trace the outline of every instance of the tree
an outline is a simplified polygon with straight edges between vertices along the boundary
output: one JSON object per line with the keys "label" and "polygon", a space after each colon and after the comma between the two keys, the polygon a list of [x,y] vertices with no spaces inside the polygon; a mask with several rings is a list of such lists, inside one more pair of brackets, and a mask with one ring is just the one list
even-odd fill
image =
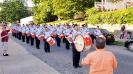
{"label": "tree", "polygon": [[0,16],[0,20],[8,22],[13,22],[21,19],[22,18],[29,16],[31,12],[28,11],[27,7],[25,7],[23,3],[21,1],[17,0],[12,0],[14,1],[7,1],[3,3],[0,5],[1,7]]}
{"label": "tree", "polygon": [[86,9],[91,7],[94,6],[94,2],[98,0],[31,0],[37,5],[33,8],[34,18],[36,23],[43,23],[48,21],[48,19],[52,17],[52,15],[58,16],[58,18],[63,19],[81,19],[83,20],[85,16],[85,13]]}
{"label": "tree", "polygon": [[51,5],[51,1],[49,0],[45,1],[47,0],[43,1],[37,4],[33,9],[34,22],[38,24],[48,22],[52,20],[54,20],[53,16],[54,18],[55,16],[53,14],[53,9]]}
{"label": "tree", "polygon": [[54,12],[54,14],[58,16],[59,18],[64,19],[68,19],[72,18],[75,12],[75,2],[74,2],[71,0],[52,0],[52,4]]}

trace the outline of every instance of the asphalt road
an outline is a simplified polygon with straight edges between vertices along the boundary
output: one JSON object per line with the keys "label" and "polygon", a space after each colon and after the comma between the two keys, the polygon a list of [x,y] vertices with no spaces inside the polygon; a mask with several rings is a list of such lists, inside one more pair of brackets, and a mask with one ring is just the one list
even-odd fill
{"label": "asphalt road", "polygon": [[[29,44],[23,43],[23,42],[11,37],[11,39],[18,43],[22,46],[26,48],[27,50],[28,51],[38,58],[46,63],[58,71],[62,74],[87,74],[88,70],[88,68],[87,67],[79,68],[77,69],[73,68],[72,63],[72,50],[70,49],[71,50],[66,50],[63,43],[62,42],[61,47],[56,47],[56,45],[51,47],[51,53],[45,53],[43,49],[43,41],[41,44],[41,49],[36,49],[35,46],[30,46]],[[111,46],[107,46],[107,48],[108,50],[113,52],[115,55],[117,59],[118,63],[118,67],[114,72],[114,74],[133,74],[133,52],[131,52],[125,49],[127,48],[120,46],[109,45]],[[82,57],[86,56],[86,54],[96,49],[91,49],[91,51],[87,52],[83,52],[81,56]]]}

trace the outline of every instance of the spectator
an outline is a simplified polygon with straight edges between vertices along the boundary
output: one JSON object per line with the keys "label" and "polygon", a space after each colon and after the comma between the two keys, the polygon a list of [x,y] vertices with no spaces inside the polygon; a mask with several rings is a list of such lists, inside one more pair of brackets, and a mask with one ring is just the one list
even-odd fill
{"label": "spectator", "polygon": [[121,28],[120,39],[123,39],[124,38],[125,30],[126,29],[124,24]]}
{"label": "spectator", "polygon": [[106,50],[105,48],[106,44],[106,39],[103,37],[97,37],[96,40],[96,51],[93,52],[87,55],[81,62],[81,66],[88,65],[90,66],[90,70],[89,74],[113,74],[113,70],[116,69],[117,65],[117,62],[115,56],[111,52]]}

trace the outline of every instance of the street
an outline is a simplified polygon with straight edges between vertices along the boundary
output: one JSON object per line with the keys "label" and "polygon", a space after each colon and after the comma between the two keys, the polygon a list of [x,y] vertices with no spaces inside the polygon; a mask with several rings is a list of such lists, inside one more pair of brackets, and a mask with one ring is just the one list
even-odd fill
{"label": "street", "polygon": [[[41,44],[41,49],[36,49],[35,47],[31,46],[28,44],[28,46],[25,42],[24,44],[23,42],[11,37],[12,41],[13,40],[22,46],[28,51],[33,54],[33,55],[37,57],[41,60],[46,63],[53,68],[62,74],[87,74],[88,70],[87,69],[89,68],[85,67],[84,67],[76,69],[72,66],[72,52],[70,48],[70,50],[66,50],[63,43],[62,43],[61,47],[57,47],[56,45],[51,47],[51,53],[45,53],[43,49],[43,41]],[[114,72],[114,74],[133,74],[133,63],[132,65],[133,59],[133,52],[131,52],[125,49],[127,48],[121,46],[109,45],[111,46],[107,46],[107,48],[108,50],[113,52],[116,56],[118,63],[118,67]],[[89,53],[89,52],[82,52],[81,57],[84,58],[82,57],[86,56],[87,53]],[[91,51],[95,50],[96,49],[91,49],[90,53]]]}

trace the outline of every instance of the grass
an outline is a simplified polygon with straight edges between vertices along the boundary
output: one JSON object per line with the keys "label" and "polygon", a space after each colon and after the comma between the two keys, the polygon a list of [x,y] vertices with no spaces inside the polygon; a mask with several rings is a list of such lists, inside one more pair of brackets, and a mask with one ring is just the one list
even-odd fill
{"label": "grass", "polygon": [[118,41],[114,41],[116,42],[111,43],[111,45],[123,46],[124,46],[124,42]]}

